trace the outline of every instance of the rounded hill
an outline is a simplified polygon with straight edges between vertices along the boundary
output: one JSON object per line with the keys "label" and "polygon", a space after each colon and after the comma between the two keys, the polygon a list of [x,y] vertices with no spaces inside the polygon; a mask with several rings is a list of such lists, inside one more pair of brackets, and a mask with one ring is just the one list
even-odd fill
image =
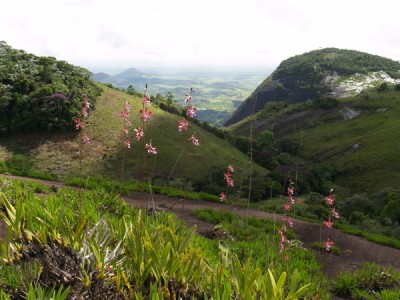
{"label": "rounded hill", "polygon": [[308,52],[301,55],[297,55],[282,61],[276,70],[258,86],[256,90],[248,97],[227,121],[224,125],[228,126],[238,122],[252,114],[262,110],[267,102],[282,101],[289,103],[297,103],[327,95],[331,97],[339,98],[357,94],[364,89],[383,82],[400,82],[400,63],[390,59],[358,51],[333,48],[326,48]]}

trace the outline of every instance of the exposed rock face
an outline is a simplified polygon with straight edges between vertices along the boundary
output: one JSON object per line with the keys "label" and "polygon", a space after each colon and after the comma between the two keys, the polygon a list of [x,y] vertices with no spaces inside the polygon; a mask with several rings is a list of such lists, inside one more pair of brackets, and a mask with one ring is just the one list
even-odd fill
{"label": "exposed rock face", "polygon": [[332,92],[326,94],[327,96],[331,96],[337,98],[342,98],[356,95],[360,93],[364,90],[378,86],[384,82],[389,83],[396,84],[400,83],[400,79],[395,79],[389,76],[386,72],[382,71],[374,72],[370,74],[361,74],[357,73],[347,78],[338,76],[331,80],[330,85]]}

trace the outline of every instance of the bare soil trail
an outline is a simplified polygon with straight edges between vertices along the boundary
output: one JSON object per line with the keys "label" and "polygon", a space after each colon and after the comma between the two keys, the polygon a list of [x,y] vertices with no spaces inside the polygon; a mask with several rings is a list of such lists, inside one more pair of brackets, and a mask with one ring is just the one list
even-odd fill
{"label": "bare soil trail", "polygon": [[[376,264],[400,270],[400,250],[377,244],[360,237],[344,233],[336,229],[332,229],[326,228],[319,224],[311,223],[294,219],[294,230],[297,234],[297,239],[301,241],[304,247],[309,247],[315,242],[320,242],[330,237],[341,250],[341,256],[316,251],[316,257],[322,263],[324,270],[330,277],[335,277],[340,271],[350,271],[358,269],[365,262],[375,262]],[[121,197],[127,203],[137,208],[166,207],[168,212],[172,212],[182,219],[187,226],[191,226],[196,225],[198,233],[208,229],[214,225],[199,220],[192,215],[193,211],[204,208],[211,208],[217,210],[221,210],[230,211],[240,216],[251,216],[273,220],[282,220],[285,216],[270,213],[254,209],[227,204],[204,201],[199,201],[185,200],[156,194],[152,195],[145,193],[134,192],[129,195]],[[8,175],[2,175],[8,178],[15,179],[36,181],[48,186],[61,187],[65,187],[62,183],[58,182],[12,176]],[[0,224],[0,238],[4,236],[4,224]]]}

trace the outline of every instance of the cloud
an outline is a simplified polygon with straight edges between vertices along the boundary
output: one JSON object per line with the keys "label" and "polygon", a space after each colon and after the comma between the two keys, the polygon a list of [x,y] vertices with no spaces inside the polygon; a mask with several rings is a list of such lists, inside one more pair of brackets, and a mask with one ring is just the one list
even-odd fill
{"label": "cloud", "polygon": [[395,0],[367,1],[357,1],[337,0],[333,2],[310,0],[299,1],[295,0],[274,1],[270,0],[205,0],[201,1],[187,0],[115,0],[111,2],[107,0],[36,0],[15,0],[7,2],[7,9],[0,10],[0,38],[12,46],[40,55],[49,55],[78,64],[89,65],[98,64],[135,66],[158,65],[207,65],[276,66],[283,60],[289,57],[323,47],[334,47],[364,51],[398,60],[400,56],[400,40],[397,31],[400,26]]}

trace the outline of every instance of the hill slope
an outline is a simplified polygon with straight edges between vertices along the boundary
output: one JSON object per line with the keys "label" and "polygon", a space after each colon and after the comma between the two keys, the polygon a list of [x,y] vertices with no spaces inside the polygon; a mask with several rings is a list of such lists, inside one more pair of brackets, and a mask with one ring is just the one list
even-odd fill
{"label": "hill slope", "polygon": [[314,99],[321,96],[328,96],[340,98],[358,94],[363,90],[377,85],[383,82],[400,83],[400,63],[387,58],[351,50],[345,50],[333,48],[325,48],[327,49],[316,50],[300,55],[295,56],[283,61],[273,73],[258,86],[256,90],[249,96],[226,122],[225,125],[229,126],[263,109],[268,102],[279,101],[290,103],[302,102],[308,99]]}
{"label": "hill slope", "polygon": [[[347,188],[352,192],[375,192],[386,187],[398,188],[398,172],[400,165],[397,155],[400,137],[398,116],[400,112],[400,92],[392,89],[384,92],[371,92],[367,94],[337,100],[331,99],[324,99],[332,102],[332,107],[325,106],[318,100],[294,104],[288,104],[276,102],[268,103],[264,109],[252,116],[227,128],[233,136],[244,137],[249,134],[251,127],[255,138],[255,146],[254,156],[256,160],[271,169],[272,173],[284,170],[284,165],[293,165],[289,170],[294,171],[296,162],[300,157],[300,171],[312,190],[320,191],[318,185],[323,186],[325,181],[333,182]],[[329,186],[325,186],[325,193]]]}
{"label": "hill slope", "polygon": [[[29,162],[31,169],[42,173],[53,174],[61,178],[73,175],[92,176],[98,174],[114,178],[143,178],[143,169],[146,168],[146,178],[153,178],[159,184],[166,184],[166,181],[175,181],[175,185],[180,185],[186,173],[191,183],[196,182],[198,189],[202,189],[200,182],[211,178],[212,174],[221,177],[223,183],[223,174],[227,165],[232,164],[236,169],[235,178],[248,178],[250,170],[248,157],[235,148],[226,140],[220,138],[191,122],[188,132],[188,136],[178,131],[178,126],[176,122],[183,118],[164,111],[154,106],[150,107],[153,112],[150,120],[144,126],[146,143],[150,143],[157,148],[158,155],[148,154],[144,147],[144,143],[133,141],[130,149],[125,148],[121,136],[123,121],[120,114],[123,109],[125,100],[129,101],[131,105],[131,121],[133,125],[129,135],[133,136],[133,128],[143,125],[140,119],[139,111],[142,107],[142,100],[117,90],[101,86],[102,92],[96,103],[96,109],[91,112],[86,123],[87,134],[92,140],[91,145],[84,145],[83,154],[83,170],[79,169],[79,160],[80,139],[78,132],[74,131],[60,135],[11,135],[0,137],[0,160],[5,161],[9,160],[14,161],[22,156]],[[185,141],[193,132],[201,145],[197,147]],[[253,164],[253,170],[265,174],[265,169]],[[121,175],[123,156],[125,156],[124,171]],[[71,129],[75,125],[71,121]]]}

